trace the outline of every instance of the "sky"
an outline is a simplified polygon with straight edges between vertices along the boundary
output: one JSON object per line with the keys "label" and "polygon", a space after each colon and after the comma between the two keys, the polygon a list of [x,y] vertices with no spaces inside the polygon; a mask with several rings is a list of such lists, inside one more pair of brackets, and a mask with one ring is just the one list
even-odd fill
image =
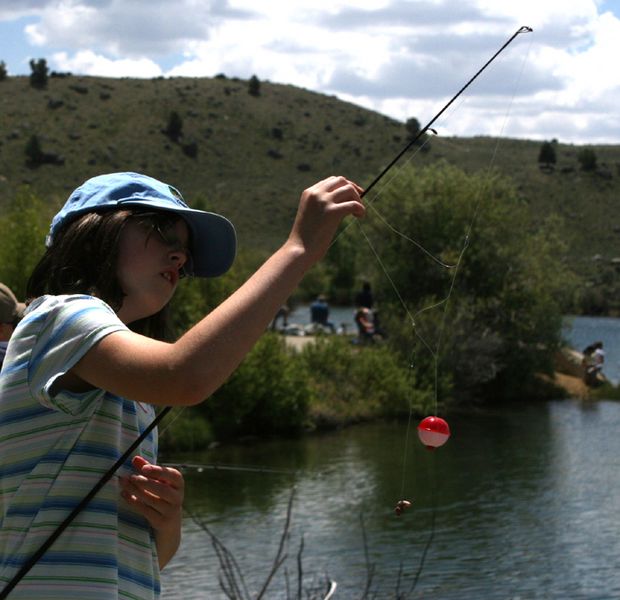
{"label": "sky", "polygon": [[403,121],[413,117],[426,126],[450,99],[522,25],[534,30],[518,36],[434,125],[438,135],[453,136],[487,135],[580,144],[620,144],[620,0],[87,0],[0,0],[0,56],[10,75],[29,75],[29,59],[45,58],[51,71],[113,77],[213,77],[218,74],[246,79],[255,74],[260,80],[293,85],[339,98]]}

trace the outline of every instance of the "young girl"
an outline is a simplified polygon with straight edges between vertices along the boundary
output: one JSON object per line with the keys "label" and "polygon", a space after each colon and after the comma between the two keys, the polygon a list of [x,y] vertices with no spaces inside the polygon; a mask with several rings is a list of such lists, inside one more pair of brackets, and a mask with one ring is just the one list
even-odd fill
{"label": "young girl", "polygon": [[[290,237],[241,288],[173,344],[161,340],[166,308],[182,275],[217,276],[227,271],[234,260],[236,240],[233,226],[221,216],[188,208],[175,188],[146,176],[133,173],[114,173],[93,178],[78,188],[52,222],[46,252],[30,279],[28,295],[33,300],[10,342],[0,381],[0,589],[7,584],[154,418],[154,406],[192,406],[208,398],[231,374],[264,331],[305,273],[326,251],[341,220],[348,215],[363,216],[360,187],[342,177],[330,177],[303,191]],[[156,466],[157,439],[151,432],[133,456],[96,495],[9,594],[11,598],[106,600],[114,598],[151,599],[159,596],[159,571],[173,556],[180,541],[183,481],[177,470]]]}

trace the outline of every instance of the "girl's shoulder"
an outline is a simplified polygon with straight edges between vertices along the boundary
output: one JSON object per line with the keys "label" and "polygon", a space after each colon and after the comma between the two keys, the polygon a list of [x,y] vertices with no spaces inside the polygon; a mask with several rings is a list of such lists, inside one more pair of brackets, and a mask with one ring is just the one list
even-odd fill
{"label": "girl's shoulder", "polygon": [[37,298],[29,304],[24,314],[24,318],[32,318],[36,315],[40,318],[51,313],[63,312],[70,313],[88,309],[100,309],[115,314],[112,308],[102,300],[94,296],[83,294],[68,294],[66,295],[45,295]]}
{"label": "girl's shoulder", "polygon": [[93,296],[80,294],[70,295],[47,295],[39,297],[30,303],[13,335],[17,337],[34,336],[41,340],[47,335],[62,336],[82,335],[89,331],[98,332],[103,329],[127,329],[110,306],[102,300]]}

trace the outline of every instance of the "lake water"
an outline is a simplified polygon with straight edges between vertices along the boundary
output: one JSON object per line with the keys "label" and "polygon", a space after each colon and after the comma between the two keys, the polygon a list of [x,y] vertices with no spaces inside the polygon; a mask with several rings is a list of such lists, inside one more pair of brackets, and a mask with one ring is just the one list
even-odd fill
{"label": "lake water", "polygon": [[[341,327],[343,323],[351,333],[356,332],[356,326],[354,320],[355,307],[347,306],[330,306],[329,315],[330,320],[337,327]],[[305,325],[310,324],[310,310],[309,305],[299,305],[291,311],[288,319],[290,323]]]}
{"label": "lake water", "polygon": [[[295,490],[286,559],[264,597],[277,599],[297,598],[297,555],[303,535],[303,581],[305,588],[322,584],[326,576],[338,583],[334,599],[362,598],[370,569],[370,598],[408,598],[459,599],[620,599],[620,403],[605,401],[586,403],[568,400],[537,404],[525,402],[447,416],[453,433],[447,445],[430,453],[417,440],[414,423],[409,431],[404,423],[385,423],[357,426],[342,431],[290,440],[279,440],[220,447],[200,455],[163,458],[182,462],[260,466],[270,472],[187,469],[187,507],[200,516],[230,551],[244,573],[250,597],[254,597],[267,577],[283,531],[288,501]],[[177,555],[162,574],[165,599],[226,599],[219,585],[220,566],[208,535],[189,517],[184,522],[184,541]],[[577,347],[605,337],[610,328],[607,320],[602,331],[592,326]],[[401,498],[414,504],[399,518],[392,509]],[[609,340],[608,357],[615,345]]]}

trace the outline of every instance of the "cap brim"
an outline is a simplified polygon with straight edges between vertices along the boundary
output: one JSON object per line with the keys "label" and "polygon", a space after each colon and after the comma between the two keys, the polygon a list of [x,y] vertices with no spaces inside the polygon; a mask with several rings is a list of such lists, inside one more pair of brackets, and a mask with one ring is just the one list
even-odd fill
{"label": "cap brim", "polygon": [[117,204],[127,206],[139,206],[151,209],[158,209],[168,212],[174,212],[183,218],[191,228],[192,240],[192,245],[191,249],[193,266],[193,275],[201,277],[214,277],[219,276],[227,272],[233,264],[236,254],[236,230],[229,220],[218,214],[179,206],[173,208],[169,202],[160,202],[155,199],[147,199],[143,201],[132,199],[126,201],[120,200]]}

